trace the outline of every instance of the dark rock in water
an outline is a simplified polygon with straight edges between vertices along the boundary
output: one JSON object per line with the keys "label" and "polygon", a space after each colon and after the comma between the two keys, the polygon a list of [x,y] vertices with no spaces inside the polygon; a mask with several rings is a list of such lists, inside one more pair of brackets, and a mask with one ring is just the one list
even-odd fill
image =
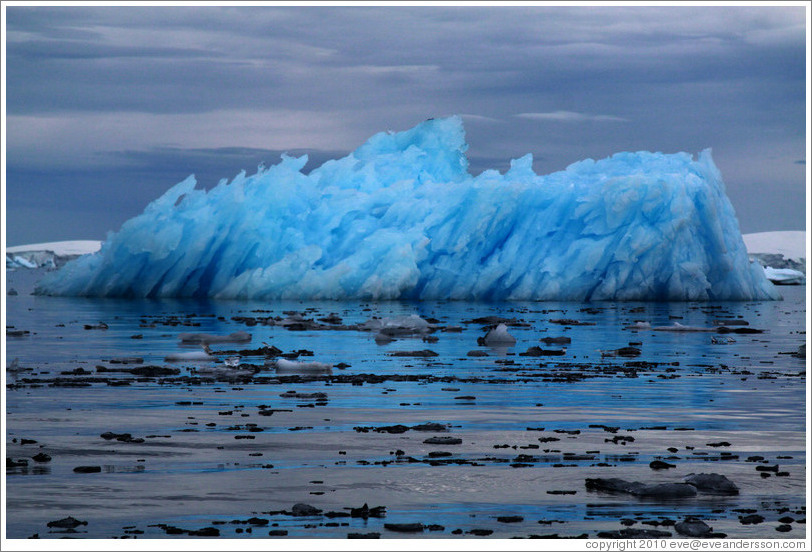
{"label": "dark rock in water", "polygon": [[565,348],[558,350],[541,349],[541,348],[536,346],[532,346],[522,353],[519,353],[519,356],[529,356],[533,357],[544,356],[561,356],[566,355],[567,349]]}
{"label": "dark rock in water", "polygon": [[413,351],[399,351],[391,353],[391,356],[396,357],[423,357],[425,358],[438,356],[438,353],[427,349],[423,350]]}
{"label": "dark rock in water", "polygon": [[643,529],[625,528],[625,529],[614,531],[603,531],[596,534],[600,538],[621,539],[632,538],[652,538],[669,537],[673,535],[670,532],[651,529]]}
{"label": "dark rock in water", "polygon": [[483,317],[463,321],[463,323],[468,324],[472,324],[489,325],[494,326],[500,324],[504,324],[509,326],[519,323],[515,317],[510,319],[494,315]]}
{"label": "dark rock in water", "polygon": [[141,364],[145,361],[140,357],[119,357],[117,358],[112,358],[108,361],[112,364]]}
{"label": "dark rock in water", "polygon": [[423,524],[419,523],[385,523],[384,526],[385,529],[396,532],[410,533],[419,532],[423,532],[424,528]]}
{"label": "dark rock in water", "polygon": [[28,459],[21,459],[16,461],[9,457],[6,457],[6,469],[12,468],[11,469],[19,467],[24,467],[28,466]]}
{"label": "dark rock in water", "polygon": [[568,344],[572,341],[570,337],[561,336],[563,337],[546,337],[541,339],[540,341],[546,344]]}
{"label": "dark rock in water", "polygon": [[693,474],[684,479],[686,483],[696,488],[698,491],[709,494],[730,495],[735,495],[739,494],[739,490],[737,486],[725,476],[714,473]]}
{"label": "dark rock in water", "polygon": [[218,528],[212,527],[206,527],[201,529],[195,530],[190,530],[186,533],[191,536],[214,537],[220,537],[220,532]]}
{"label": "dark rock in water", "polygon": [[130,373],[137,376],[154,377],[176,375],[180,375],[180,370],[181,369],[157,366],[140,366],[127,371]]}
{"label": "dark rock in water", "polygon": [[252,517],[247,520],[246,519],[246,523],[254,526],[263,526],[268,525],[269,521],[270,520],[254,517]]}
{"label": "dark rock in water", "polygon": [[516,523],[524,521],[524,517],[516,515],[510,516],[501,516],[497,517],[497,521],[501,523]]}
{"label": "dark rock in water", "polygon": [[716,331],[717,333],[722,334],[732,333],[741,334],[757,334],[764,333],[764,330],[757,329],[746,327],[741,327],[731,328],[727,326],[720,326]]}
{"label": "dark rock in water", "polygon": [[431,458],[438,458],[449,457],[453,455],[451,452],[443,451],[432,451],[428,453],[428,457]]}
{"label": "dark rock in water", "polygon": [[287,530],[279,529],[274,529],[269,531],[268,535],[271,536],[285,536],[289,533],[288,532]]}
{"label": "dark rock in water", "polygon": [[109,327],[106,323],[102,322],[98,323],[100,324],[94,325],[85,325],[83,326],[85,330],[107,330]]}
{"label": "dark rock in water", "polygon": [[298,503],[293,506],[290,515],[298,517],[302,517],[317,516],[321,514],[322,510],[310,505],[302,503]]}
{"label": "dark rock in water", "polygon": [[379,506],[371,508],[370,509],[366,503],[362,507],[358,508],[352,508],[350,512],[350,516],[356,518],[360,518],[367,519],[371,517],[376,518],[381,518],[385,517],[386,513],[386,506]]}
{"label": "dark rock in water", "polygon": [[52,458],[48,454],[42,453],[38,453],[32,457],[33,460],[37,462],[45,463],[46,462],[50,462]]}
{"label": "dark rock in water", "polygon": [[744,525],[760,524],[760,523],[764,522],[765,518],[758,514],[751,514],[744,516],[740,516],[739,519],[740,523]]}
{"label": "dark rock in water", "polygon": [[[376,532],[372,532],[368,533],[347,533],[347,539],[380,539],[380,533]],[[287,534],[287,532],[284,533]]]}
{"label": "dark rock in water", "polygon": [[101,473],[101,466],[77,466],[72,470],[76,473]]}
{"label": "dark rock in water", "polygon": [[601,356],[614,356],[631,358],[632,357],[637,357],[641,355],[641,351],[638,347],[626,346],[614,350],[606,351],[601,351]]}
{"label": "dark rock in water", "polygon": [[397,424],[399,425],[387,426],[382,426],[377,428],[376,427],[374,431],[378,432],[394,434],[399,434],[404,433],[410,429],[408,426]]}
{"label": "dark rock in water", "polygon": [[116,441],[128,443],[142,443],[146,441],[142,438],[133,438],[130,433],[125,433],[119,434],[112,432],[108,431],[100,435],[103,439],[108,440],[116,439]]}
{"label": "dark rock in water", "polygon": [[70,517],[63,518],[59,520],[53,521],[47,523],[47,527],[61,528],[68,529],[73,529],[81,525],[86,525],[89,523],[86,521],[81,521],[69,516]]}
{"label": "dark rock in water", "polygon": [[412,430],[417,431],[424,431],[441,432],[448,431],[448,427],[443,424],[431,422],[426,423],[417,425],[411,427]]}
{"label": "dark rock in water", "polygon": [[467,356],[472,357],[485,357],[489,356],[487,352],[479,350],[470,350],[472,351],[468,351]]}
{"label": "dark rock in water", "polygon": [[689,537],[701,537],[709,535],[712,531],[711,527],[701,520],[689,517],[682,522],[675,523],[674,529],[681,535]]}
{"label": "dark rock in water", "polygon": [[792,530],[792,526],[790,525],[785,524],[777,526],[775,530],[779,532],[788,532]]}
{"label": "dark rock in water", "polygon": [[635,494],[640,497],[663,498],[678,498],[694,496],[697,494],[695,489],[690,485],[683,483],[662,483],[664,484],[645,485]]}
{"label": "dark rock in water", "polygon": [[680,498],[694,496],[698,493],[694,487],[685,483],[667,483],[648,485],[638,482],[631,482],[616,478],[586,478],[586,486],[587,490],[629,494],[635,496],[646,498]]}
{"label": "dark rock in water", "polygon": [[454,437],[446,436],[436,436],[427,439],[423,441],[424,444],[443,445],[453,445],[462,444],[462,439]]}
{"label": "dark rock in water", "polygon": [[492,534],[494,530],[486,529],[473,529],[469,531],[466,533],[471,534],[477,536],[488,536]]}
{"label": "dark rock in water", "polygon": [[649,465],[651,469],[657,470],[674,468],[677,466],[663,461],[657,460],[653,460]]}

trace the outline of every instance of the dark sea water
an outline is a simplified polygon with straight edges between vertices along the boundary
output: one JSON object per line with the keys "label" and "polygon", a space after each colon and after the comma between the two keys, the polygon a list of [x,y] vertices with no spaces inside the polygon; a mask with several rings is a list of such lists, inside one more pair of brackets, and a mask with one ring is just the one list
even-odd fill
{"label": "dark sea water", "polygon": [[[727,303],[641,303],[287,302],[139,301],[38,297],[30,294],[37,272],[11,271],[7,283],[20,294],[7,297],[7,326],[29,333],[7,337],[6,380],[6,457],[26,464],[7,467],[7,537],[190,538],[189,532],[212,527],[224,538],[346,538],[349,533],[379,533],[382,538],[481,538],[471,530],[493,531],[486,537],[587,536],[626,528],[662,530],[678,537],[673,524],[694,515],[730,538],[802,538],[805,533],[806,478],[806,360],[793,355],[806,338],[805,287],[781,287],[784,301]],[[653,500],[586,490],[585,478],[612,477],[645,482],[677,482],[690,473],[722,473],[739,487],[739,495]],[[260,348],[264,342],[286,353],[303,350],[297,360],[334,364],[330,374],[279,374],[264,355],[242,356],[239,370],[220,363],[236,350]],[[370,332],[351,327],[369,320],[414,314],[433,321],[437,331],[378,344]],[[166,362],[166,355],[197,350],[181,346],[178,335],[188,332],[222,334],[249,331],[251,343],[211,345],[218,361]],[[486,325],[472,320],[486,315],[515,319],[508,330],[517,340],[514,346],[495,348],[477,345]],[[345,329],[288,329],[260,321],[286,318],[294,311],[313,321],[336,314]],[[141,366],[176,367],[180,373],[159,376],[110,371]],[[678,332],[627,328],[638,320],[656,327],[680,324],[714,331]],[[413,426],[425,422],[444,424],[448,431],[375,431],[383,426]],[[385,517],[337,517],[365,504],[386,507]],[[69,516],[85,522],[68,533],[47,523]],[[313,517],[288,515],[298,502],[323,510]],[[532,346],[566,351],[556,356],[522,356]],[[639,348],[639,357],[607,356],[605,352],[628,346]],[[403,534],[384,524],[422,523],[419,531]],[[462,444],[424,444],[432,436],[459,437]],[[436,357],[392,356],[397,351],[431,350]],[[717,333],[722,323],[733,329],[754,328],[764,333]],[[542,337],[570,337],[567,345],[540,343]],[[676,467],[654,471],[648,464],[659,458]],[[740,517],[755,513],[765,520],[745,525]],[[131,440],[104,439],[103,433],[131,434]],[[110,362],[122,356],[141,358],[134,365]],[[75,473],[78,466],[99,467],[96,473]],[[35,462],[38,452],[50,456],[50,461]],[[84,329],[104,321],[108,329]]]}

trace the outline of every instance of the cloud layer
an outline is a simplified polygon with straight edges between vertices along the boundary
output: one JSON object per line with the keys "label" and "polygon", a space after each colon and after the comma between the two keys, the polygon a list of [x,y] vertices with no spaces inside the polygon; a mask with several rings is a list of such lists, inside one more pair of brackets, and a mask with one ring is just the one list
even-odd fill
{"label": "cloud layer", "polygon": [[[322,159],[352,150],[376,131],[407,128],[429,117],[462,114],[467,126],[472,170],[507,167],[510,159],[532,151],[537,172],[555,171],[579,159],[603,157],[622,150],[689,151],[712,147],[745,231],[801,228],[805,222],[804,197],[805,153],[805,8],[801,7],[41,7],[7,7],[7,243],[100,237],[143,208],[159,192],[194,171],[206,186],[254,166],[275,151],[305,150]],[[89,217],[99,217],[82,235],[72,235],[71,219],[81,196]],[[46,221],[32,221],[43,198],[64,198],[64,210],[53,204]]]}

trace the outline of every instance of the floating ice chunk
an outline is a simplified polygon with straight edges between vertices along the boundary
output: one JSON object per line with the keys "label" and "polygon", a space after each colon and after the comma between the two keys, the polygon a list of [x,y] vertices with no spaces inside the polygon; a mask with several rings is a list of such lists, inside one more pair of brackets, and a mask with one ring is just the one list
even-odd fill
{"label": "floating ice chunk", "polygon": [[767,279],[775,284],[782,285],[801,285],[805,284],[805,276],[803,272],[788,268],[779,268],[765,267],[764,270]]}
{"label": "floating ice chunk", "polygon": [[379,318],[372,318],[359,325],[360,329],[368,331],[375,331],[384,336],[394,337],[395,336],[423,334],[430,332],[433,329],[429,322],[416,315],[412,315],[395,317]]}
{"label": "floating ice chunk", "polygon": [[206,345],[203,350],[199,351],[172,353],[165,356],[165,361],[168,362],[197,361],[203,361],[212,360],[215,358],[211,353],[211,352]]}
{"label": "floating ice chunk", "polygon": [[193,176],[176,185],[108,237],[99,252],[78,258],[40,281],[38,294],[140,297],[204,297],[258,299],[392,299],[632,301],[637,300],[756,300],[781,298],[759,265],[749,261],[732,205],[726,196],[721,176],[707,150],[699,154],[621,153],[599,161],[588,159],[546,176],[535,175],[530,154],[512,162],[505,175],[491,169],[473,177],[468,171],[465,137],[460,117],[427,121],[405,132],[377,134],[347,157],[327,162],[307,174],[301,172],[308,159],[283,156],[280,163],[249,176],[244,173],[207,191],[197,188]]}
{"label": "floating ice chunk", "polygon": [[323,363],[314,361],[308,362],[291,361],[284,359],[277,359],[274,363],[277,373],[317,374],[327,374],[332,372],[332,364]]}
{"label": "floating ice chunk", "polygon": [[238,368],[240,365],[241,357],[239,356],[231,356],[233,357],[228,357],[223,361],[225,365],[231,368]]}
{"label": "floating ice chunk", "polygon": [[504,324],[500,324],[489,330],[484,337],[477,338],[480,345],[495,346],[504,346],[511,345],[516,343],[516,338],[508,333],[507,326]]}

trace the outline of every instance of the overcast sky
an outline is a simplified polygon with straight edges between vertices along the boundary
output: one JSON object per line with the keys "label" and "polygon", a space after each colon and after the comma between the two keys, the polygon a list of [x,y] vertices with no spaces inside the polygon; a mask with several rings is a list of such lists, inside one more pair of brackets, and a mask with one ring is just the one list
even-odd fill
{"label": "overcast sky", "polygon": [[25,7],[7,3],[4,34],[6,53],[6,245],[73,239],[103,239],[172,185],[194,172],[201,186],[210,187],[244,169],[253,174],[259,162],[277,163],[281,152],[311,154],[306,171],[328,159],[347,154],[378,131],[407,129],[428,118],[460,114],[465,121],[472,173],[488,168],[507,169],[510,160],[532,152],[539,175],[559,170],[580,159],[605,157],[620,151],[698,152],[711,147],[744,232],[805,229],[806,215],[806,9],[802,3],[781,7],[576,7],[394,7],[120,7]]}

